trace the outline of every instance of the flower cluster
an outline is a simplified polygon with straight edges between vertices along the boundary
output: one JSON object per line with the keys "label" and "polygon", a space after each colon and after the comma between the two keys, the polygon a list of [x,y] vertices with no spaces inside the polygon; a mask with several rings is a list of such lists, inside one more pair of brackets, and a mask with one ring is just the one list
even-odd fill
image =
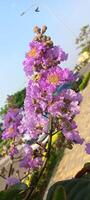
{"label": "flower cluster", "polygon": [[[74,116],[79,113],[79,103],[81,102],[82,98],[81,94],[75,92],[72,88],[72,84],[76,79],[76,75],[70,70],[66,68],[61,68],[61,62],[67,60],[68,55],[58,46],[54,46],[54,45],[50,37],[46,36],[45,34],[46,27],[44,26],[41,31],[37,26],[34,30],[37,35],[33,41],[29,45],[30,48],[23,63],[24,65],[24,70],[28,79],[28,83],[26,89],[26,95],[24,103],[24,109],[23,113],[20,109],[10,108],[4,118],[2,139],[7,140],[11,140],[9,151],[10,158],[14,158],[14,155],[18,153],[18,148],[19,140],[22,139],[22,144],[24,138],[28,137],[30,141],[33,141],[37,143],[38,147],[32,145],[26,144],[24,139],[23,151],[24,150],[20,164],[20,167],[23,167],[30,171],[31,170],[36,169],[41,167],[44,161],[47,152],[46,143],[40,142],[40,136],[42,139],[44,134],[47,139],[52,134],[59,131],[67,141],[71,141],[73,143],[77,143],[82,144],[84,140],[80,136],[77,129],[77,126],[74,120]],[[12,177],[7,180],[8,184],[13,184],[20,181]],[[52,123],[50,122],[52,118]]]}
{"label": "flower cluster", "polygon": [[31,76],[34,72],[40,72],[41,74],[41,71],[45,70],[57,65],[58,64],[67,59],[68,55],[58,46],[52,46],[50,49],[48,46],[41,42],[36,41],[32,41],[29,46],[30,48],[30,49],[26,55],[26,58],[24,62],[23,61],[24,66],[24,70],[27,76]]}
{"label": "flower cluster", "polygon": [[41,155],[39,152],[39,150],[36,150],[34,151],[31,146],[30,148],[30,145],[25,145],[24,148],[24,157],[22,161],[20,163],[20,167],[28,168],[30,170],[39,168],[42,164],[42,160]]}
{"label": "flower cluster", "polygon": [[49,37],[49,42],[46,41],[48,41],[48,37],[44,35],[37,32],[37,38],[30,43],[30,51],[26,54],[26,58],[24,62],[24,68],[25,72],[28,77],[28,85],[26,89],[26,96],[24,104],[25,112],[24,123],[21,127],[21,131],[27,131],[31,138],[36,139],[44,132],[44,133],[48,134],[49,120],[49,116],[51,115],[53,119],[53,127],[54,127],[53,131],[58,130],[56,131],[62,130],[62,134],[66,137],[67,140],[70,140],[81,144],[84,141],[80,137],[77,130],[77,127],[73,119],[74,116],[79,113],[79,104],[81,100],[81,95],[72,90],[71,88],[63,90],[56,95],[55,96],[53,95],[59,87],[66,83],[71,83],[76,80],[74,79],[76,78],[72,71],[66,68],[62,69],[59,64],[67,59],[68,55],[58,46],[54,46]]}
{"label": "flower cluster", "polygon": [[21,181],[17,178],[12,177],[8,177],[6,180],[7,185],[11,186],[19,183]]}
{"label": "flower cluster", "polygon": [[10,108],[7,113],[4,117],[3,129],[4,129],[2,136],[2,138],[6,140],[6,139],[10,138],[14,138],[19,137],[19,132],[18,127],[20,124],[22,117],[22,116],[19,109],[16,108],[12,109],[14,108]]}
{"label": "flower cluster", "polygon": [[8,152],[11,158],[13,158],[14,155],[18,153],[18,150],[16,146],[17,146],[16,143],[17,145],[17,141],[19,141],[21,134],[20,136],[19,127],[22,119],[22,115],[20,109],[14,108],[9,108],[9,110],[7,112],[4,117],[3,128],[2,139],[4,140],[8,140],[10,141],[9,144]]}

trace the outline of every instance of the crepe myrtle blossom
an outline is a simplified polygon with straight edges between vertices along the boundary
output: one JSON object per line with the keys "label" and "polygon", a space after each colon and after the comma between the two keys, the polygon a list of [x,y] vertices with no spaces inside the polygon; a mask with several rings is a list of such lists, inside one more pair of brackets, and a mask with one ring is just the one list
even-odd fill
{"label": "crepe myrtle blossom", "polygon": [[75,92],[70,89],[62,91],[59,95],[58,93],[58,96],[54,97],[52,102],[48,107],[48,112],[49,112],[54,116],[59,116],[61,117],[70,119],[75,115],[79,113],[79,103],[81,100],[81,94],[80,96]]}
{"label": "crepe myrtle blossom", "polygon": [[[32,100],[30,96],[26,96],[25,105],[25,111],[27,120],[26,121],[26,128],[28,133],[29,131],[31,138],[38,138],[38,137],[42,132],[43,131],[48,132],[48,122],[49,124],[48,118],[44,117],[44,112],[47,113],[47,112],[51,114],[54,117],[59,117],[63,119],[64,118],[68,120],[71,120],[75,115],[79,113],[79,106],[78,104],[80,100],[81,100],[79,95],[77,95],[74,91],[72,92],[68,90],[66,90],[64,91],[56,97],[53,97],[51,103],[48,99],[47,104],[45,102],[45,107],[44,105],[42,109],[42,105],[41,107],[43,100],[40,101],[40,98],[34,99],[34,103],[33,105]],[[73,134],[75,136],[75,138],[78,133],[76,135],[75,130]],[[28,105],[27,103],[28,101]],[[73,137],[74,139],[74,136]],[[78,139],[79,141],[79,138]]]}
{"label": "crepe myrtle blossom", "polygon": [[48,68],[65,60],[67,60],[68,55],[58,46],[54,46],[49,48],[42,42],[34,41],[32,41],[29,46],[30,46],[30,50],[26,55],[25,61],[23,62],[24,68],[24,70],[27,76],[28,76],[32,75],[34,71],[40,72],[43,69],[48,69]]}
{"label": "crepe myrtle blossom", "polygon": [[12,177],[8,177],[6,180],[6,184],[10,186],[14,185],[20,182],[21,181],[17,178],[10,176]]}
{"label": "crepe myrtle blossom", "polygon": [[40,157],[35,157],[37,158],[30,157],[29,153],[28,155],[26,155],[20,163],[20,167],[29,169],[34,170],[32,169],[37,169],[42,166],[43,162],[42,161],[41,155]]}
{"label": "crepe myrtle blossom", "polygon": [[32,169],[36,169],[40,167],[43,163],[41,156],[39,152],[39,149],[35,150],[33,150],[33,148],[28,145],[25,145],[24,148],[24,156],[21,162],[20,163],[20,167],[28,168],[32,170]]}
{"label": "crepe myrtle blossom", "polygon": [[68,102],[70,99],[70,103],[72,101],[78,101],[79,104],[82,100],[82,97],[81,93],[78,92],[78,93],[71,89],[69,89],[67,90],[62,92],[62,94],[66,100],[67,98]]}
{"label": "crepe myrtle blossom", "polygon": [[10,108],[7,113],[6,113],[4,117],[3,128],[2,139],[6,140],[7,139],[11,138],[12,139],[16,137],[19,137],[19,132],[18,127],[20,124],[22,119],[22,115],[20,109],[16,109]]}
{"label": "crepe myrtle blossom", "polygon": [[[41,34],[37,34],[36,39],[32,41],[29,45],[29,50],[26,54],[25,59],[23,63],[25,73],[27,77],[27,81],[26,94],[24,101],[24,109],[13,108],[9,108],[7,112],[4,117],[3,126],[2,139],[9,141],[9,147],[5,149],[4,155],[8,154],[13,161],[15,157],[19,152],[19,145],[21,145],[22,151],[22,159],[20,156],[20,161],[19,166],[22,168],[26,168],[30,173],[44,167],[44,162],[47,163],[49,146],[51,137],[50,139],[51,134],[59,132],[64,136],[65,140],[69,141],[73,144],[74,143],[83,144],[84,139],[80,137],[77,127],[76,122],[74,122],[74,118],[79,112],[79,105],[82,100],[82,95],[78,92],[76,93],[72,88],[73,83],[77,80],[77,75],[67,68],[61,68],[61,62],[66,61],[68,57],[68,54],[64,52],[60,46],[54,46],[53,42],[45,35]],[[11,175],[6,179],[6,183],[11,186],[20,182],[19,178],[15,178]],[[87,143],[85,149],[88,154],[90,154],[90,143]]]}
{"label": "crepe myrtle blossom", "polygon": [[45,45],[43,43],[35,41],[33,41],[29,44],[30,50],[29,49],[28,53],[26,53],[26,58],[24,62],[23,61],[24,69],[24,70],[27,76],[30,75],[34,74],[33,73],[33,71],[38,71],[40,67],[39,68],[37,67],[41,64],[42,60],[43,53],[45,52]]}
{"label": "crepe myrtle blossom", "polygon": [[56,90],[57,86],[65,82],[66,81],[73,81],[75,78],[73,74],[70,70],[64,69],[62,69],[58,66],[54,66],[56,67],[52,67],[39,75],[37,80],[33,79],[28,82],[28,85],[26,89],[26,96],[24,104],[26,119],[26,129],[29,134],[30,134],[31,138],[38,138],[38,137],[42,132],[43,131],[47,131],[48,123],[49,123],[47,119],[44,117],[43,113],[49,113],[54,117],[60,117],[65,118],[69,120],[77,114],[79,113],[79,105],[78,105],[81,100],[81,95],[80,95],[71,89],[65,89],[55,97],[51,94]]}
{"label": "crepe myrtle blossom", "polygon": [[77,130],[73,130],[73,129],[69,131],[68,132],[65,128],[63,131],[63,135],[64,135],[66,139],[79,144],[83,144],[84,140],[85,139],[81,138]]}
{"label": "crepe myrtle blossom", "polygon": [[51,48],[47,48],[47,49],[44,54],[42,58],[43,62],[44,65],[48,67],[50,66],[54,66],[54,65],[62,62],[63,61],[67,60],[68,56],[68,54],[67,54],[62,50],[60,46],[54,46]]}
{"label": "crepe myrtle blossom", "polygon": [[84,139],[80,137],[80,136],[77,130],[77,126],[75,122],[76,121],[70,120],[72,121],[68,120],[70,121],[63,119],[62,126],[62,133],[65,137],[66,139],[76,143],[81,144],[84,142]]}
{"label": "crepe myrtle blossom", "polygon": [[[21,123],[20,128],[22,133],[24,126],[24,134],[25,132],[31,135],[29,136],[34,139],[38,138],[42,133],[43,132],[48,133],[49,119],[46,113],[49,113],[54,118],[60,118],[60,122],[62,127],[63,121],[63,119],[67,120],[71,122],[72,118],[77,114],[79,113],[79,104],[81,101],[81,95],[77,93],[70,88],[65,89],[65,87],[59,94],[58,92],[56,96],[53,96],[53,95],[59,86],[69,82],[69,83],[73,84],[71,83],[76,80],[76,75],[70,70],[66,68],[61,68],[59,64],[63,61],[66,60],[68,55],[58,46],[53,46],[55,45],[50,46],[46,45],[45,42],[38,40],[40,41],[32,41],[32,43],[30,43],[30,50],[26,55],[26,59],[24,63],[24,69],[27,76],[29,76],[28,80],[28,84],[26,90],[26,95],[24,103],[25,114],[24,123]],[[65,123],[63,128],[65,138],[69,134],[72,141],[76,140],[80,143],[81,142],[77,132],[76,128],[71,128],[69,132],[66,127],[67,127]],[[59,123],[57,127],[60,127]],[[65,134],[66,132],[68,132],[66,136]],[[30,75],[32,75],[31,77],[30,79]]]}
{"label": "crepe myrtle blossom", "polygon": [[25,118],[24,129],[23,127],[23,123],[22,126],[19,127],[19,130],[25,132],[29,134],[31,138],[36,139],[42,134],[42,132],[48,133],[48,129],[49,119],[43,116],[41,115],[43,114],[34,115],[34,114],[30,116],[27,112]]}
{"label": "crepe myrtle blossom", "polygon": [[[22,138],[22,142],[24,143],[23,150],[23,157],[20,163],[20,167],[23,167],[31,170],[35,169],[35,170],[41,167],[43,163],[43,158],[42,154],[41,145],[36,149],[29,145],[25,139],[26,136],[30,141],[33,140],[38,142],[43,133],[49,138],[50,126],[50,116],[53,118],[52,123],[53,131],[61,131],[64,137],[69,140],[73,143],[77,143],[82,144],[83,140],[78,133],[76,124],[73,120],[74,116],[79,113],[79,104],[82,100],[82,96],[71,89],[72,84],[76,79],[76,75],[70,70],[66,68],[61,68],[61,62],[67,60],[68,55],[58,46],[54,46],[53,43],[45,39],[47,36],[42,37],[43,33],[40,38],[32,41],[29,45],[29,50],[26,55],[24,62],[23,61],[24,66],[24,70],[28,80],[27,83],[25,100],[24,101],[24,108],[23,115],[20,109],[16,109],[10,108],[4,118],[2,138],[6,140],[10,139],[11,143],[8,152],[11,159],[18,153],[18,149],[15,142]],[[58,88],[59,87],[66,83],[70,85],[70,87],[65,88],[65,87],[54,95]],[[42,150],[45,151],[45,148]]]}
{"label": "crepe myrtle blossom", "polygon": [[90,154],[90,143],[86,143],[85,148],[86,153],[89,154]]}
{"label": "crepe myrtle blossom", "polygon": [[52,59],[55,59],[60,62],[67,60],[68,56],[68,54],[64,52],[60,46],[54,46],[52,49]]}
{"label": "crepe myrtle blossom", "polygon": [[14,124],[11,124],[8,129],[7,127],[3,132],[2,135],[2,139],[6,139],[4,140],[8,139],[12,138],[12,139],[18,136],[18,133],[17,126],[14,122]]}
{"label": "crepe myrtle blossom", "polygon": [[[48,70],[48,74],[47,71],[40,74],[42,75],[39,75],[38,74],[39,78],[35,83],[35,80],[30,80],[26,89],[25,107],[25,111],[29,111],[30,113],[35,111],[35,109],[39,109],[38,110],[41,108],[44,112],[48,104],[53,103],[51,102],[57,99],[53,98],[52,93],[56,90],[57,86],[66,81],[66,80],[70,80],[74,78],[71,71],[65,69],[63,70],[59,67],[52,67],[52,68]],[[65,77],[64,75],[65,73]],[[58,98],[57,96],[56,98]],[[59,102],[59,99],[58,100]]]}
{"label": "crepe myrtle blossom", "polygon": [[14,155],[18,154],[19,151],[18,151],[17,147],[13,146],[15,145],[11,145],[9,151],[9,155],[12,159],[14,156]]}
{"label": "crepe myrtle blossom", "polygon": [[19,124],[22,117],[22,116],[19,109],[17,108],[9,108],[8,111],[4,116],[3,125],[3,129],[6,128],[8,128],[10,124],[11,123],[15,121],[18,125]]}
{"label": "crepe myrtle blossom", "polygon": [[66,69],[62,69],[62,68],[58,66],[53,66],[55,67],[52,67],[44,72],[41,73],[41,76],[39,80],[38,81],[38,82],[40,86],[40,87],[44,88],[43,87],[47,89],[50,87],[51,88],[51,92],[53,92],[53,90],[55,90],[58,85],[59,87],[59,85],[64,83],[68,81],[72,81],[75,80],[73,73],[69,70],[65,68]]}

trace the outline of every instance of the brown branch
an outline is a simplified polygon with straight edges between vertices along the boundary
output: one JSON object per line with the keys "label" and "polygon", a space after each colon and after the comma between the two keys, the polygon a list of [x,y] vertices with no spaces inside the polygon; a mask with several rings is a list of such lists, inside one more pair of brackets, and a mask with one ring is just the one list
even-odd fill
{"label": "brown branch", "polygon": [[30,175],[30,172],[27,173],[29,174],[27,174],[23,177],[19,180],[21,181],[26,178]]}
{"label": "brown branch", "polygon": [[5,181],[6,179],[6,177],[0,174],[0,177],[4,179]]}
{"label": "brown branch", "polygon": [[36,142],[37,146],[38,145],[43,149],[44,149],[45,152],[47,152],[47,148],[46,150],[45,146],[43,146],[43,144],[39,142]]}
{"label": "brown branch", "polygon": [[52,135],[52,136],[58,133],[60,131],[56,130],[58,131],[55,131]]}

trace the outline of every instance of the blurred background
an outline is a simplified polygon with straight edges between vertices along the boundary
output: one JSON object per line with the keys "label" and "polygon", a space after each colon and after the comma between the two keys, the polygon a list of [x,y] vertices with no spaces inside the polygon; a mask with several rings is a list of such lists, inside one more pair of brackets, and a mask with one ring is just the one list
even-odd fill
{"label": "blurred background", "polygon": [[[62,65],[72,69],[77,63],[78,51],[75,41],[79,34],[81,28],[85,25],[90,24],[90,0],[56,0],[58,1],[50,0],[11,0],[0,0],[0,107],[2,107],[5,103],[6,96],[9,94],[10,95],[24,88],[26,84],[24,71],[23,70],[23,65],[22,63],[25,57],[25,54],[28,50],[28,44],[32,39],[34,35],[33,32],[33,27],[36,25],[40,26],[45,25],[48,27],[47,34],[51,36],[55,43],[61,46],[65,52],[69,54],[68,60]],[[39,12],[35,12],[38,7]]]}

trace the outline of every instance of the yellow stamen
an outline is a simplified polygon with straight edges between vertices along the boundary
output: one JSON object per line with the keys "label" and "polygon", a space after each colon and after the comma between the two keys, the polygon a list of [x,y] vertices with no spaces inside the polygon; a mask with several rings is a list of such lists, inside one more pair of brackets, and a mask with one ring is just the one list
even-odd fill
{"label": "yellow stamen", "polygon": [[36,48],[33,48],[33,49],[29,51],[27,55],[30,57],[35,57],[37,55],[37,51]]}
{"label": "yellow stamen", "polygon": [[33,78],[34,81],[40,80],[41,76],[41,74],[35,74]]}
{"label": "yellow stamen", "polygon": [[51,74],[48,76],[48,80],[51,84],[55,84],[56,86],[57,82],[58,84],[59,78],[57,74]]}
{"label": "yellow stamen", "polygon": [[8,130],[9,134],[12,134],[14,130],[11,126]]}

